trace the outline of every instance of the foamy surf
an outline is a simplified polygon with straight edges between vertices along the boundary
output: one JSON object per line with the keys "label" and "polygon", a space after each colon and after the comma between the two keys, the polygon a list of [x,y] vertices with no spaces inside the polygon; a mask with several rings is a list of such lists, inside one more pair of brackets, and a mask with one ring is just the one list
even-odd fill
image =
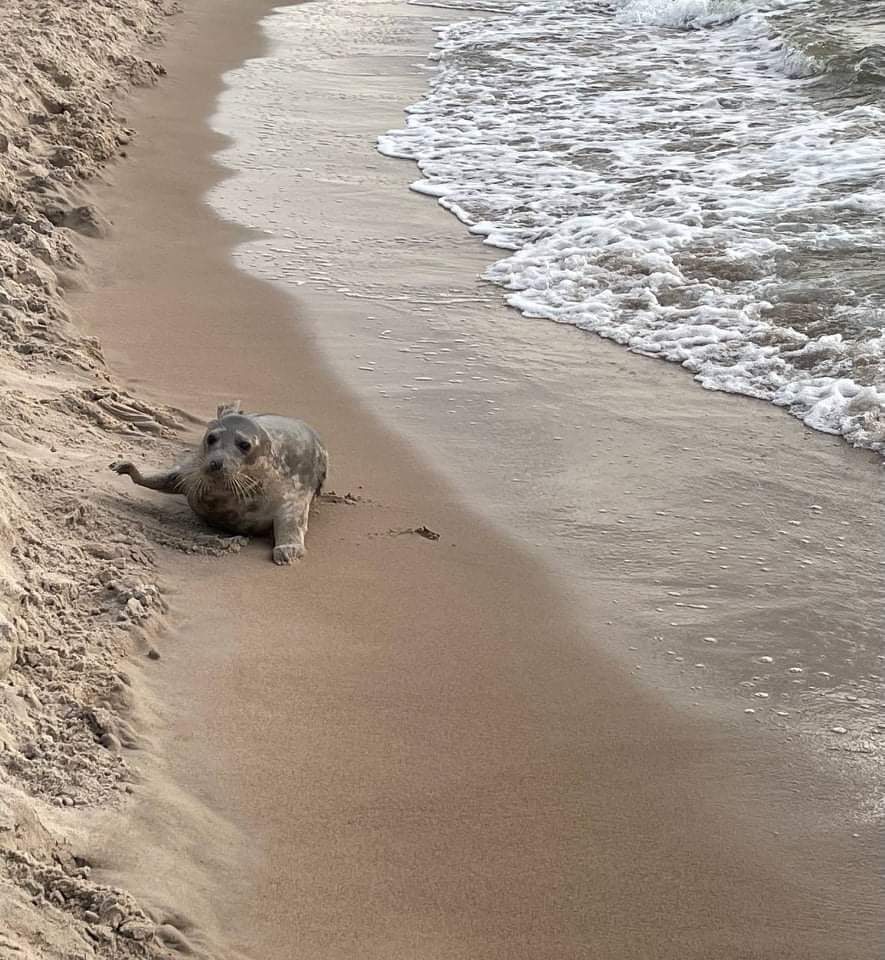
{"label": "foamy surf", "polygon": [[679,362],[706,388],[748,395],[784,406],[812,428],[841,435],[855,445],[885,450],[885,292],[878,273],[885,251],[881,217],[885,206],[883,109],[875,83],[869,83],[869,49],[861,48],[853,74],[844,49],[799,44],[797,30],[828,0],[620,0],[561,0],[554,4],[530,3],[447,27],[439,34],[438,65],[427,98],[410,109],[406,127],[378,138],[382,154],[416,160],[424,177],[413,189],[432,195],[490,244],[513,252],[487,270],[487,278],[510,290],[508,302],[526,315],[567,323],[616,341],[639,353]]}

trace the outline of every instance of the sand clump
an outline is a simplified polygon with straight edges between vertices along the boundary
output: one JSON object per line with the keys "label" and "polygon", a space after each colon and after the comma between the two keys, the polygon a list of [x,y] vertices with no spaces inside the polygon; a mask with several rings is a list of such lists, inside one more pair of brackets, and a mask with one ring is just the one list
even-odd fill
{"label": "sand clump", "polygon": [[8,0],[0,6],[0,641],[0,956],[55,958],[167,956],[162,928],[126,893],[93,882],[89,864],[66,838],[78,832],[83,809],[125,803],[135,777],[128,755],[139,747],[127,659],[134,654],[157,656],[151,636],[166,608],[155,570],[156,545],[214,552],[239,545],[206,537],[197,542],[186,518],[170,525],[121,493],[108,494],[112,481],[106,465],[120,455],[167,458],[182,429],[182,415],[139,402],[113,382],[96,341],[79,331],[65,305],[64,288],[78,281],[80,237],[103,238],[113,229],[89,199],[89,182],[134,136],[115,110],[115,101],[133,86],[153,84],[164,70],[143,53],[161,40],[160,29],[177,7],[168,0]]}

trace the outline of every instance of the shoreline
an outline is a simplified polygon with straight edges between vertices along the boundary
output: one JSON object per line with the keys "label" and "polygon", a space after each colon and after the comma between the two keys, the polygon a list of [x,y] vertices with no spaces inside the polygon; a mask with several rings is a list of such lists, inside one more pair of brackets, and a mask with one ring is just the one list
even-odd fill
{"label": "shoreline", "polygon": [[[313,516],[306,559],[291,572],[272,569],[264,541],[221,560],[183,553],[195,529],[182,505],[121,486],[94,454],[85,466],[99,509],[121,503],[142,540],[158,551],[161,587],[172,616],[136,634],[137,646],[160,657],[131,667],[140,755],[132,750],[134,800],[119,814],[97,813],[89,843],[94,876],[135,893],[171,948],[188,946],[199,955],[349,957],[587,957],[728,957],[748,950],[785,959],[874,955],[873,853],[848,837],[855,824],[822,834],[820,821],[838,819],[841,786],[829,774],[798,762],[769,736],[706,720],[703,725],[633,678],[573,607],[573,588],[532,555],[526,535],[480,516],[481,503],[378,412],[329,355],[330,338],[346,352],[347,311],[323,294],[295,303],[282,291],[233,267],[232,250],[258,235],[216,218],[202,198],[227,174],[212,157],[225,141],[207,125],[226,70],[267,48],[257,21],[274,6],[264,0],[222,6],[199,0],[180,14],[162,56],[169,75],[161,87],[125,104],[139,137],[96,194],[114,225],[111,241],[87,242],[88,284],[68,296],[81,323],[102,336],[111,367],[151,409],[175,414],[161,440],[144,436],[136,457],[159,458],[222,399],[241,395],[248,405],[296,412],[319,427],[333,451],[332,488],[359,495],[357,505],[321,503]],[[437,209],[440,249],[458,249],[459,265],[482,259]],[[424,523],[443,534],[438,544],[407,534]],[[324,315],[343,322],[337,334],[321,333]],[[827,801],[802,802],[811,790],[831,793]],[[305,204],[318,228],[331,223]]]}
{"label": "shoreline", "polygon": [[[529,556],[463,507],[457,487],[428,470],[421,455],[378,424],[316,357],[316,329],[292,326],[293,304],[282,293],[228,266],[228,251],[244,233],[217,220],[200,200],[220,174],[208,158],[219,138],[188,122],[215,82],[201,71],[179,74],[172,50],[167,100],[138,108],[136,121],[146,135],[119,176],[111,207],[116,222],[139,225],[122,232],[89,300],[90,316],[127,316],[121,328],[102,330],[118,368],[143,390],[196,412],[235,392],[257,406],[297,410],[325,434],[334,455],[333,487],[367,498],[358,508],[320,506],[313,521],[306,560],[286,582],[298,596],[284,595],[259,543],[225,564],[171,558],[180,637],[159,663],[158,689],[171,699],[178,726],[174,772],[264,854],[250,894],[225,904],[224,913],[237,949],[288,957],[296,945],[316,956],[385,956],[430,949],[438,956],[544,956],[583,956],[588,942],[603,944],[606,955],[706,956],[739,943],[786,958],[861,953],[869,946],[846,905],[868,902],[859,872],[838,895],[846,899],[821,923],[822,891],[802,872],[811,821],[793,807],[812,771],[792,766],[785,798],[783,757],[764,755],[759,742],[725,724],[702,729],[634,681],[609,656],[592,647],[546,572]],[[844,837],[813,832],[815,855],[835,865],[846,854]],[[446,532],[438,545],[387,533],[423,524]],[[219,42],[204,36],[186,50],[191,63]],[[259,342],[248,316],[262,316]],[[248,621],[263,610],[258,635]],[[763,902],[767,927],[755,924]],[[769,847],[775,823],[779,847]]]}
{"label": "shoreline", "polygon": [[[842,307],[831,306],[811,325],[800,309],[785,305],[795,292],[766,258],[728,245],[746,229],[759,249],[769,243],[800,264],[810,266],[823,237],[803,249],[761,211],[774,200],[765,185],[792,177],[794,190],[823,176],[841,154],[826,152],[833,137],[856,140],[823,106],[826,68],[808,86],[776,59],[765,61],[764,48],[790,26],[764,11],[724,22],[684,15],[697,30],[678,30],[680,15],[663,6],[638,17],[645,26],[635,35],[636,17],[593,6],[573,18],[542,6],[512,14],[513,5],[500,16],[473,18],[442,30],[435,55],[436,78],[420,102],[409,106],[405,123],[378,138],[382,154],[417,161],[422,174],[412,189],[435,197],[487,243],[507,249],[484,275],[524,317],[573,324],[642,354],[678,363],[706,388],[768,400],[822,432],[845,436],[851,445],[883,452],[885,389],[880,376],[883,358],[874,301],[867,302],[866,321],[841,327],[837,319],[859,293],[845,286]],[[825,129],[810,169],[799,152],[781,165],[765,148],[780,126],[786,144],[819,120]],[[754,160],[765,169],[756,215],[743,220],[734,185],[755,174]],[[761,109],[779,119],[747,141],[721,132]],[[853,96],[864,102],[863,81],[847,84],[829,105],[850,117]],[[861,254],[879,239],[849,219],[839,223]],[[865,162],[863,147],[844,158],[861,180],[872,175],[873,145]],[[663,150],[671,108],[685,122],[684,137]],[[736,113],[708,114],[707,105],[743,90]],[[663,65],[684,60],[695,64],[684,84]],[[705,140],[713,132],[717,157],[683,146]],[[568,93],[572,82],[586,92],[592,110]],[[840,251],[849,274],[856,269],[847,243]],[[876,285],[871,274],[855,285],[869,294]],[[718,269],[714,249],[732,263],[729,270]],[[812,286],[806,291],[808,302],[827,296]],[[519,49],[521,57],[497,56],[504,47]],[[721,199],[724,221],[708,216]],[[704,267],[699,270],[686,250],[694,250]],[[635,40],[635,55],[608,57],[627,51]],[[629,184],[657,183],[649,192]],[[525,98],[523,86],[539,88]]]}
{"label": "shoreline", "polygon": [[[292,297],[324,360],[381,422],[393,425],[434,469],[442,470],[467,504],[531,550],[571,592],[570,603],[587,622],[613,627],[602,640],[635,674],[697,709],[704,703],[802,739],[820,758],[854,749],[858,758],[877,734],[871,728],[882,607],[867,544],[875,531],[880,462],[876,453],[851,449],[841,440],[792,425],[788,412],[741,396],[701,393],[682,371],[567,326],[528,320],[502,305],[505,294],[479,277],[497,255],[421,194],[402,195],[415,168],[377,157],[373,135],[401,117],[398,82],[421,91],[422,69],[405,65],[391,76],[381,68],[417,56],[414,13],[397,20],[384,5],[377,5],[378,33],[361,30],[346,53],[322,46],[323,32],[341,30],[321,6],[268,18],[273,51],[233,72],[213,124],[235,137],[219,158],[236,174],[210,192],[211,203],[229,220],[267,225],[274,235],[253,239],[233,251],[236,265]],[[270,101],[305,104],[299,113],[270,120],[261,113],[259,93]],[[383,41],[386,14],[399,32],[396,45]],[[318,106],[327,96],[336,102],[336,115],[324,115]],[[350,4],[345,15],[359,21],[360,5]],[[488,451],[478,470],[474,451]],[[398,265],[379,270],[376,259]]]}

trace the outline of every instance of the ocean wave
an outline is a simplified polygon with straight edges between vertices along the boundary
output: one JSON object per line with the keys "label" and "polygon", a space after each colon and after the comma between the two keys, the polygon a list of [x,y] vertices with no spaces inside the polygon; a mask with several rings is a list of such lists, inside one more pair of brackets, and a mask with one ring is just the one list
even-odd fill
{"label": "ocean wave", "polygon": [[791,79],[802,79],[820,75],[827,70],[826,61],[816,57],[799,44],[789,40],[770,19],[771,15],[802,8],[805,12],[812,0],[784,0],[761,3],[756,0],[619,0],[617,8],[619,19],[637,25],[650,25],[680,29],[701,30],[735,24],[740,35],[750,42],[747,48],[748,54]]}
{"label": "ocean wave", "polygon": [[685,29],[700,29],[732,22],[741,15],[758,10],[758,4],[752,0],[619,0],[616,4],[617,15],[624,21],[640,25],[644,24]]}
{"label": "ocean wave", "polygon": [[[885,353],[882,334],[885,300],[873,280],[885,251],[880,215],[885,203],[881,166],[885,145],[882,110],[874,103],[844,102],[822,109],[805,81],[790,82],[787,45],[766,18],[777,13],[785,30],[798,2],[762,6],[709,0],[631,0],[616,7],[590,0],[561,0],[556,4],[523,4],[510,15],[455,24],[441,32],[437,70],[429,97],[409,110],[407,126],[379,138],[382,153],[416,160],[424,176],[413,188],[432,195],[492,245],[512,252],[487,270],[487,278],[508,289],[508,301],[526,315],[568,323],[624,344],[634,351],[682,363],[704,387],[758,397],[786,407],[813,428],[843,435],[854,444],[885,450]],[[709,18],[704,28],[685,29],[688,16]],[[670,18],[667,24],[649,22],[652,11]]]}
{"label": "ocean wave", "polygon": [[[885,4],[880,0],[614,0],[617,17],[627,23],[693,30],[709,29],[738,23],[742,35],[753,42],[749,52],[789,79],[803,79],[831,75],[851,84],[885,84]],[[871,42],[866,25],[879,30],[880,40]]]}

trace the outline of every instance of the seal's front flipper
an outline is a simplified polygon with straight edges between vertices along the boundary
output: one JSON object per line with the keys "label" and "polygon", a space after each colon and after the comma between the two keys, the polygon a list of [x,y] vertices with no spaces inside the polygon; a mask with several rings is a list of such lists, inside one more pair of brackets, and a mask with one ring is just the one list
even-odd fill
{"label": "seal's front flipper", "polygon": [[135,484],[164,493],[173,494],[183,493],[180,482],[181,478],[180,472],[176,467],[169,471],[143,475],[134,464],[129,461],[116,461],[110,465],[110,469],[120,475],[129,475]]}
{"label": "seal's front flipper", "polygon": [[279,565],[287,565],[304,556],[306,550],[304,545],[310,501],[310,497],[298,496],[285,500],[275,518],[273,525],[274,538],[273,561]]}
{"label": "seal's front flipper", "polygon": [[273,561],[278,565],[289,565],[304,556],[306,551],[303,544],[293,543],[284,543],[286,544],[275,545],[273,549]]}

